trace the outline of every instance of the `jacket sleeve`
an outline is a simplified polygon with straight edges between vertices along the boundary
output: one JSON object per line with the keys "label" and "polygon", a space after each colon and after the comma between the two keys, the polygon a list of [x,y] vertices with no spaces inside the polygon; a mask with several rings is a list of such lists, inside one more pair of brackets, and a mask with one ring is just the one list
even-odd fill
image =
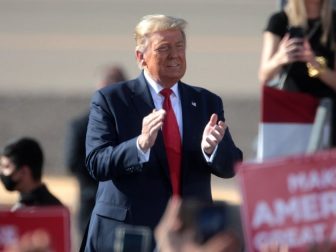
{"label": "jacket sleeve", "polygon": [[[227,178],[233,177],[235,174],[235,167],[236,163],[242,161],[243,157],[242,151],[238,148],[236,146],[234,142],[230,133],[229,128],[227,128],[224,136],[222,140],[218,145],[218,148],[216,152],[213,160],[210,165],[212,169],[212,173],[220,177]],[[222,101],[218,96],[216,110],[220,120],[225,121],[224,114],[224,109]]]}
{"label": "jacket sleeve", "polygon": [[89,172],[94,179],[101,181],[106,181],[123,175],[127,175],[132,173],[141,171],[142,167],[138,159],[138,153],[136,145],[137,136],[126,140],[119,140],[116,127],[114,112],[114,109],[110,103],[108,103],[106,97],[98,90],[94,95],[91,102],[89,119],[86,137],[86,165]]}

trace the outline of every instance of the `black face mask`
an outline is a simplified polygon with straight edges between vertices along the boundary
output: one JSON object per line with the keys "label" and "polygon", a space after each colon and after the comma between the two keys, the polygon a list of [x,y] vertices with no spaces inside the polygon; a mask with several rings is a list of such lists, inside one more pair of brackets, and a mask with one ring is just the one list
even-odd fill
{"label": "black face mask", "polygon": [[18,183],[18,181],[14,181],[12,178],[12,176],[13,174],[6,176],[2,174],[1,173],[0,177],[3,184],[5,188],[9,191],[14,191],[16,186]]}

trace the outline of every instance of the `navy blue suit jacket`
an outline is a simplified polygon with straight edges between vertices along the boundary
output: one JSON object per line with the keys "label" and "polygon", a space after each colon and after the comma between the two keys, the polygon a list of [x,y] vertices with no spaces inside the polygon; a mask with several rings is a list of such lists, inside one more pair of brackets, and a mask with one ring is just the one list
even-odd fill
{"label": "navy blue suit jacket", "polygon": [[[113,240],[111,231],[119,223],[148,226],[153,229],[157,225],[169,199],[172,195],[167,159],[162,134],[160,130],[155,143],[151,149],[149,161],[145,163],[139,163],[136,142],[137,137],[141,134],[142,121],[155,107],[146,81],[143,73],[136,79],[124,82],[104,88],[96,92],[92,99],[86,139],[86,164],[90,174],[99,182],[95,208],[92,215],[88,234],[87,251],[100,250],[97,248],[111,249],[105,245]],[[181,193],[183,198],[194,197],[207,202],[212,202],[210,178],[212,174],[228,178],[234,176],[234,163],[242,159],[242,152],[235,146],[228,129],[218,148],[212,163],[207,163],[201,150],[202,133],[212,114],[216,113],[220,120],[224,120],[224,114],[223,105],[220,97],[202,88],[195,87],[179,82],[178,86],[181,102],[183,123]]]}

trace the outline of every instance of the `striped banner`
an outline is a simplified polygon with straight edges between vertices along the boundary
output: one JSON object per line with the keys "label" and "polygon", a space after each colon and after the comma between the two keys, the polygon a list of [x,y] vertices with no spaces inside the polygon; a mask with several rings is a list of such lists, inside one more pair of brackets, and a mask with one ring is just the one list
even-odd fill
{"label": "striped banner", "polygon": [[319,104],[319,100],[307,94],[293,92],[289,92],[264,86],[262,90],[261,115],[261,121],[259,125],[258,145],[257,156],[257,160],[263,160],[274,157],[279,157],[289,155],[306,153],[306,151],[317,108]]}

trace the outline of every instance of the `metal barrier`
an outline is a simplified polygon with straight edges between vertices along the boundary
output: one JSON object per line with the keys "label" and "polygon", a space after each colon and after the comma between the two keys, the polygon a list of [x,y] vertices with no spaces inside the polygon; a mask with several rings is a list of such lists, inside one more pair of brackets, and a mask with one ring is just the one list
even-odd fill
{"label": "metal barrier", "polygon": [[332,106],[332,102],[330,98],[322,98],[316,112],[314,122],[310,136],[307,148],[306,153],[312,153],[320,149],[330,148],[331,144],[331,120]]}

